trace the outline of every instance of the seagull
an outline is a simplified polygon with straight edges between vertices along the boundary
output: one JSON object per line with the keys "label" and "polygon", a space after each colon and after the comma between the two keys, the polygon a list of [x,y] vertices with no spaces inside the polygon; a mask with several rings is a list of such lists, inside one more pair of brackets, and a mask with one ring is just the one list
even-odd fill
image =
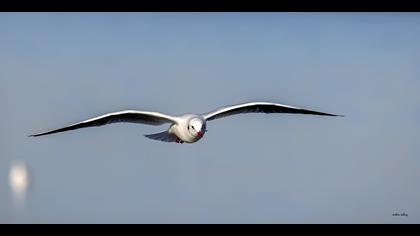
{"label": "seagull", "polygon": [[30,137],[37,137],[62,132],[83,128],[103,126],[109,124],[122,122],[146,124],[155,126],[170,123],[169,129],[158,133],[148,134],[143,136],[151,139],[165,142],[188,143],[194,143],[200,140],[207,131],[206,126],[206,122],[233,115],[245,113],[285,113],[304,114],[326,116],[342,116],[320,112],[281,104],[268,102],[250,102],[240,104],[222,107],[212,111],[202,114],[186,114],[179,116],[171,116],[157,112],[134,110],[129,110],[111,113],[100,116],[77,123],[71,125],[66,127],[38,134],[30,135]]}

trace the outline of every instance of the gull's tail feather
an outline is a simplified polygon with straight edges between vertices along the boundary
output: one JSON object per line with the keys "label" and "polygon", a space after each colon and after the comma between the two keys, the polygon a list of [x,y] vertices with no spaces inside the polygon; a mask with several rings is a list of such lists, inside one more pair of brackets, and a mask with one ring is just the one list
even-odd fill
{"label": "gull's tail feather", "polygon": [[176,142],[177,137],[175,136],[177,135],[172,134],[167,131],[163,131],[163,132],[151,134],[143,135],[146,137],[155,140],[166,142]]}

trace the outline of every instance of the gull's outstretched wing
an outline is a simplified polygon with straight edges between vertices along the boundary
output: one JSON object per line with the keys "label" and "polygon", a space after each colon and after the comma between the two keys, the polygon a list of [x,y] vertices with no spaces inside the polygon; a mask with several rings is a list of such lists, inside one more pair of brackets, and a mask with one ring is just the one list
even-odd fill
{"label": "gull's outstretched wing", "polygon": [[112,113],[97,117],[84,121],[75,124],[59,129],[33,135],[30,135],[30,137],[35,137],[73,130],[77,129],[90,127],[101,126],[113,123],[121,122],[136,123],[154,125],[160,125],[166,123],[176,123],[175,118],[167,115],[156,112],[141,111],[127,110],[129,111],[124,111]]}
{"label": "gull's outstretched wing", "polygon": [[337,115],[320,112],[305,109],[281,104],[266,102],[249,102],[251,103],[246,103],[235,105],[223,107],[213,111],[203,114],[204,118],[209,121],[220,118],[237,114],[246,113],[293,113],[306,114],[328,116],[340,116]]}

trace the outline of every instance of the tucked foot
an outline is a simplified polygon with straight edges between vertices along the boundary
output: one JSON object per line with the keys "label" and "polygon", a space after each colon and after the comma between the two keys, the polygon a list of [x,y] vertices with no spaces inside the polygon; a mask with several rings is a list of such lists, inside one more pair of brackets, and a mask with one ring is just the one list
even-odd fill
{"label": "tucked foot", "polygon": [[176,143],[180,143],[181,144],[185,142],[180,139],[178,137],[176,140]]}

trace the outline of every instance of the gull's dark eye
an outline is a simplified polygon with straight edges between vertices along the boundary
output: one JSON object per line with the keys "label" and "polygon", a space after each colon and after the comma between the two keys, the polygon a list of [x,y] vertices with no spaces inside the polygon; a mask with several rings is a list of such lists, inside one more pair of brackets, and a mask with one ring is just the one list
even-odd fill
{"label": "gull's dark eye", "polygon": [[194,129],[195,129],[193,125],[192,127]]}

